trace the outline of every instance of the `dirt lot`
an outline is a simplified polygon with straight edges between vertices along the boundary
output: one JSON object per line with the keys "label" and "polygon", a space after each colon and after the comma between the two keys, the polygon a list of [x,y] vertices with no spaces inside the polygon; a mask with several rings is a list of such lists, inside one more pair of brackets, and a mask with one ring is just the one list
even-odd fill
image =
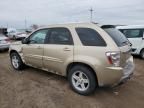
{"label": "dirt lot", "polygon": [[144,67],[144,60],[142,60],[137,57],[135,58],[136,68],[133,78],[123,85],[113,88],[98,88],[94,94],[90,96],[82,96],[75,93],[71,90],[67,81],[66,78],[33,68],[28,68],[21,72],[18,72],[13,69],[10,64],[8,54],[7,52],[0,52],[0,108],[144,108]]}

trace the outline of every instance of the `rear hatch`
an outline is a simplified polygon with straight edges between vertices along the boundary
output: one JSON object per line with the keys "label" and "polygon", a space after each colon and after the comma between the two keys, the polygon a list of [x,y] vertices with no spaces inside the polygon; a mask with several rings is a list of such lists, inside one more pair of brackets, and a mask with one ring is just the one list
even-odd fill
{"label": "rear hatch", "polygon": [[131,45],[127,38],[118,30],[113,26],[102,26],[103,30],[104,30],[110,35],[108,36],[112,36],[111,37],[115,42],[119,48],[120,50],[120,64],[123,68],[125,65],[127,60],[130,58],[131,54]]}

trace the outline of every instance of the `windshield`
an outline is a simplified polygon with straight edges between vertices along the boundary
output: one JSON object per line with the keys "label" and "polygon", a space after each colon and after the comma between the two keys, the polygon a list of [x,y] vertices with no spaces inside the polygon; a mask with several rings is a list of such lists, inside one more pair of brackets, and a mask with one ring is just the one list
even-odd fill
{"label": "windshield", "polygon": [[112,38],[119,47],[129,44],[129,42],[127,38],[118,30],[114,28],[104,28],[104,29]]}

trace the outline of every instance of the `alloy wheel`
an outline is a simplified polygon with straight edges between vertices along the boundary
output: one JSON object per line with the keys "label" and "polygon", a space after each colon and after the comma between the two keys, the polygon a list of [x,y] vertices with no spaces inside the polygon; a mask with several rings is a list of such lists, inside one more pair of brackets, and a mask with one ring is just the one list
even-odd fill
{"label": "alloy wheel", "polygon": [[19,66],[19,60],[17,56],[15,55],[13,56],[12,57],[12,63],[14,67],[14,68],[18,68]]}
{"label": "alloy wheel", "polygon": [[80,91],[86,91],[89,87],[89,80],[86,74],[81,71],[77,71],[73,73],[72,78],[72,83],[75,88]]}

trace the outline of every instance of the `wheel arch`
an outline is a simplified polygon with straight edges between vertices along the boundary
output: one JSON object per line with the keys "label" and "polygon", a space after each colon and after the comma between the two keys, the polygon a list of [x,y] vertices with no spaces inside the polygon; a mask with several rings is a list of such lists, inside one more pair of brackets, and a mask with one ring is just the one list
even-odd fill
{"label": "wheel arch", "polygon": [[9,53],[10,57],[12,53],[15,53],[20,54],[15,50],[11,50]]}
{"label": "wheel arch", "polygon": [[11,56],[12,53],[17,53],[21,58],[24,64],[25,62],[25,61],[21,53],[16,50],[12,49],[14,50],[10,50],[9,52],[9,56]]}
{"label": "wheel arch", "polygon": [[99,85],[98,80],[98,79],[97,75],[94,69],[89,65],[85,63],[79,62],[73,62],[69,64],[68,65],[66,69],[66,76],[68,76],[68,73],[71,68],[77,65],[80,65],[88,67],[91,71],[92,73],[95,77],[95,78],[97,85]]}

